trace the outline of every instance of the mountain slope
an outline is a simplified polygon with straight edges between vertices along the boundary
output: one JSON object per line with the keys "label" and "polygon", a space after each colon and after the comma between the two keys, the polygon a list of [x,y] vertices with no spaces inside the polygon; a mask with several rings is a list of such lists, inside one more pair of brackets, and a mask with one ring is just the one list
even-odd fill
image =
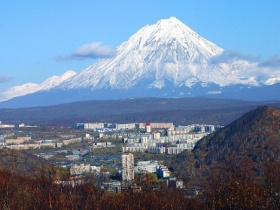
{"label": "mountain slope", "polygon": [[[265,66],[263,70],[255,60],[226,51],[204,38],[177,19],[172,17],[158,21],[156,24],[145,26],[117,48],[116,53],[113,57],[101,60],[85,69],[79,73],[67,72],[61,77],[50,78],[41,84],[30,83],[12,88],[0,95],[2,101],[16,97],[19,99],[1,105],[8,107],[17,107],[22,104],[24,106],[47,105],[94,99],[117,99],[135,97],[211,97],[255,100],[280,99],[279,94],[275,94],[274,90],[279,88],[280,71],[276,70],[271,73]],[[259,90],[265,90],[259,95]],[[28,94],[28,97],[20,97]]]}
{"label": "mountain slope", "polygon": [[251,111],[246,114],[234,122],[215,133],[205,138],[198,143],[193,151],[200,165],[210,164],[227,160],[233,153],[243,156],[248,156],[255,162],[272,160],[276,161],[280,160],[280,131],[279,133],[280,125],[280,109],[264,106]]}
{"label": "mountain slope", "polygon": [[45,173],[53,170],[54,166],[50,164],[47,160],[43,159],[28,153],[24,151],[8,149],[9,148],[1,148],[0,151],[0,170],[6,170],[14,173],[18,175],[24,175],[26,176],[39,178],[41,176]]}
{"label": "mountain slope", "polygon": [[44,81],[43,83],[39,84],[31,83],[27,83],[20,86],[16,86],[9,89],[2,94],[2,99],[0,97],[0,101],[3,100],[4,101],[15,97],[22,96],[33,93],[41,91],[47,91],[59,85],[64,81],[73,76],[77,73],[71,70],[66,72],[63,75],[59,76],[53,76]]}
{"label": "mountain slope", "polygon": [[[197,186],[201,186],[204,180],[204,184],[208,184],[210,179],[217,176],[221,177],[229,175],[233,172],[240,176],[249,172],[254,177],[266,175],[263,174],[266,169],[267,164],[277,163],[279,166],[280,154],[280,109],[274,107],[262,106],[248,112],[233,122],[217,131],[216,132],[205,137],[198,142],[192,152],[185,151],[177,155],[172,161],[172,168],[177,176],[188,181]],[[218,177],[217,182],[220,181]]]}
{"label": "mountain slope", "polygon": [[243,60],[233,60],[227,63],[219,64],[212,64],[210,61],[213,57],[221,54],[224,50],[199,35],[177,19],[173,17],[158,21],[155,25],[145,26],[132,36],[125,42],[117,48],[117,55],[110,59],[104,59],[93,65],[64,82],[59,88],[65,89],[80,88],[89,88],[97,89],[109,87],[116,89],[128,89],[135,85],[141,80],[145,80],[149,81],[148,88],[161,88],[167,85],[166,81],[171,82],[173,86],[177,87],[182,86],[192,87],[194,83],[200,82],[203,83],[214,83],[223,86],[231,84],[249,84],[257,85],[257,82],[248,78],[240,78],[239,71],[253,64]]}
{"label": "mountain slope", "polygon": [[102,88],[108,86],[115,88],[125,89],[136,84],[139,79],[149,79],[154,81],[154,87],[159,87],[164,84],[163,79],[167,79],[177,84],[184,82],[186,78],[193,76],[196,70],[194,67],[190,70],[186,71],[193,63],[197,62],[197,65],[205,65],[210,57],[220,54],[222,49],[201,37],[185,25],[175,18],[171,18],[164,20],[158,21],[155,25],[147,26],[141,29],[124,43],[117,48],[117,56],[111,59],[102,60],[96,64],[89,67],[79,74],[65,82],[62,87],[66,88],[89,87],[93,87]]}

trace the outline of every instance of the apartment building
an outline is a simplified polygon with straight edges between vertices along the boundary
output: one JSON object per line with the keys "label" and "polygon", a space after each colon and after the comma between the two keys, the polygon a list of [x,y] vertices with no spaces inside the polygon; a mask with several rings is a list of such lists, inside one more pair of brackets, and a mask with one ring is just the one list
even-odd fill
{"label": "apartment building", "polygon": [[123,154],[122,157],[122,180],[125,181],[130,181],[134,180],[134,155],[130,153],[128,154]]}

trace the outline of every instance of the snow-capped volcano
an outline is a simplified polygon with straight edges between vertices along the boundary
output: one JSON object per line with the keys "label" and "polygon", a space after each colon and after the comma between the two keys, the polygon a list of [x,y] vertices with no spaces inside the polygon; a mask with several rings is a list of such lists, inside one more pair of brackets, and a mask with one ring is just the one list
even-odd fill
{"label": "snow-capped volcano", "polygon": [[[220,95],[227,87],[238,86],[239,90],[249,87],[256,87],[269,84],[271,86],[280,81],[280,72],[274,72],[273,78],[267,73],[263,73],[258,70],[259,66],[258,62],[251,59],[241,58],[237,56],[230,56],[228,52],[211,42],[202,37],[183,23],[174,17],[158,21],[156,24],[145,26],[133,35],[125,42],[117,48],[114,57],[103,59],[85,69],[79,73],[70,71],[59,77],[54,76],[40,84],[30,83],[14,87],[3,93],[1,101],[28,94],[42,92],[51,97],[52,90],[56,94],[61,93],[55,97],[61,99],[58,103],[73,101],[68,98],[81,96],[77,100],[115,98],[152,96],[175,97],[181,97],[182,95],[197,96],[203,96],[211,94]],[[63,94],[67,95],[67,100],[63,100]],[[70,91],[75,91],[79,94],[71,94]],[[225,97],[230,96],[226,92]]]}
{"label": "snow-capped volcano", "polygon": [[147,80],[151,81],[148,87],[160,88],[164,86],[166,80],[174,84],[174,86],[180,86],[184,85],[191,87],[195,82],[214,83],[223,86],[231,84],[242,84],[255,83],[255,81],[240,79],[239,70],[251,64],[245,61],[233,61],[222,65],[218,64],[214,65],[210,63],[210,59],[215,56],[220,55],[223,51],[223,49],[205,39],[192,30],[176,18],[172,17],[171,18],[158,21],[156,24],[144,27],[116,49],[117,53],[115,57],[110,59],[104,59],[84,70],[80,73],[63,82],[59,87],[63,89],[82,88],[87,88],[98,89],[108,87],[120,89],[127,89],[138,83],[141,80]]}

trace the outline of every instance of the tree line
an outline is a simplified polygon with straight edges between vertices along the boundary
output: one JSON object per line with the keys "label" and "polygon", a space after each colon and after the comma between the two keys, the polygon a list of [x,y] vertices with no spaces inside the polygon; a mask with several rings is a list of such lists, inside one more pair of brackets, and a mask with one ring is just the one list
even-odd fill
{"label": "tree line", "polygon": [[[149,187],[142,187],[142,191],[136,192],[129,191],[123,192],[108,192],[95,186],[89,181],[82,184],[73,186],[69,185],[56,184],[50,176],[41,175],[37,178],[20,175],[5,169],[0,169],[0,209],[86,209],[195,209],[280,209],[280,162],[269,162],[265,163],[259,168],[252,166],[251,162],[243,159],[235,160],[219,165],[209,173],[203,183],[199,194],[194,196],[189,195],[185,189],[177,189],[164,187],[160,189],[155,190]],[[141,183],[144,185],[150,183]]]}

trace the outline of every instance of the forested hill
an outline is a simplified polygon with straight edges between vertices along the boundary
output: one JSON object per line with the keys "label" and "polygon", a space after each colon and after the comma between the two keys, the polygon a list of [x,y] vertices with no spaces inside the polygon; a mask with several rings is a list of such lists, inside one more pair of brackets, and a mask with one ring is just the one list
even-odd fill
{"label": "forested hill", "polygon": [[233,155],[250,157],[254,162],[267,161],[269,160],[276,161],[280,160],[280,109],[264,106],[263,106],[249,112],[229,125],[215,133],[201,140],[196,146],[193,152],[199,165],[208,165],[217,161],[222,162]]}
{"label": "forested hill", "polygon": [[259,175],[265,170],[265,165],[271,165],[275,163],[280,163],[280,109],[266,106],[262,106],[251,111],[245,114],[241,117],[225,127],[210,135],[205,137],[199,141],[192,152],[185,151],[177,155],[172,161],[171,168],[177,176],[187,181],[192,185],[199,185],[206,180],[209,174],[213,174],[213,170],[219,169],[217,173],[221,173],[221,168],[226,169],[225,171],[238,169],[244,173],[244,169],[242,165],[247,164],[245,168],[249,168]]}
{"label": "forested hill", "polygon": [[[197,144],[195,148],[191,153],[186,151],[177,155],[172,162],[172,166],[177,177],[184,179],[189,186],[202,189],[205,198],[210,200],[213,209],[280,209],[280,197],[279,199],[280,183],[279,172],[280,166],[280,109],[266,106],[262,106],[247,113],[227,126],[212,134],[200,140]],[[261,204],[265,200],[266,204]]]}
{"label": "forested hill", "polygon": [[9,171],[18,175],[22,175],[30,177],[37,178],[42,176],[52,176],[54,172],[54,167],[47,161],[43,159],[28,153],[24,151],[8,149],[9,148],[3,148],[1,149],[0,150],[0,170],[5,170]]}

